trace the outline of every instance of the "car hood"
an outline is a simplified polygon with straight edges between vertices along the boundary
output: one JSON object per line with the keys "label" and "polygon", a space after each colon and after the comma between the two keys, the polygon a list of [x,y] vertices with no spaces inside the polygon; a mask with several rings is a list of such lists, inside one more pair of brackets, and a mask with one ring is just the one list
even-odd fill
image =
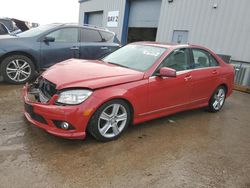
{"label": "car hood", "polygon": [[7,34],[3,34],[5,35],[0,35],[0,39],[11,39],[15,38],[16,39],[18,37]]}
{"label": "car hood", "polygon": [[72,59],[59,63],[53,66],[43,73],[42,76],[49,81],[55,84],[58,90],[66,88],[75,88],[79,87],[83,88],[96,89],[130,82],[137,81],[143,79],[144,73],[137,71],[106,63],[102,61],[96,60],[85,60]]}
{"label": "car hood", "polygon": [[[20,37],[8,35],[3,35],[5,36],[0,36],[0,49],[2,49],[7,52],[20,51],[22,51],[30,53],[29,50],[30,51],[36,51],[38,54],[38,50],[40,47],[40,43],[36,42],[36,38],[32,37]],[[27,51],[28,49],[29,51]]]}

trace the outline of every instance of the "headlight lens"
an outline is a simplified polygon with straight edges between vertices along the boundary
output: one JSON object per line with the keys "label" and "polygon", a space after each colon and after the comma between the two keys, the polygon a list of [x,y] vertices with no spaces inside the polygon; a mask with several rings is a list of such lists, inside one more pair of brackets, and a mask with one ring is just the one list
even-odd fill
{"label": "headlight lens", "polygon": [[93,92],[90,90],[85,90],[80,89],[76,90],[72,90],[64,91],[60,93],[59,97],[56,102],[58,103],[65,104],[74,105],[79,104],[85,101]]}

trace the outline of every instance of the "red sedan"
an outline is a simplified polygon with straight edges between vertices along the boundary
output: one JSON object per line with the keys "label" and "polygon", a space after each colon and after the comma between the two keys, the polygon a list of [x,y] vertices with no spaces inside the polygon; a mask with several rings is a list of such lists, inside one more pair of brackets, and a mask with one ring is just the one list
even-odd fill
{"label": "red sedan", "polygon": [[206,107],[212,112],[218,112],[222,107],[225,100],[232,92],[234,76],[233,67],[223,62],[223,60],[210,50],[199,46],[189,45],[174,45],[149,42],[139,42],[130,44],[120,49],[100,60],[81,60],[71,59],[57,64],[46,71],[33,83],[24,87],[23,92],[25,107],[24,113],[27,119],[32,123],[52,134],[66,138],[77,139],[84,139],[86,135],[86,130],[98,140],[103,141],[109,141],[117,138],[125,131],[129,124],[137,124],[149,120],[182,111],[195,108]]}

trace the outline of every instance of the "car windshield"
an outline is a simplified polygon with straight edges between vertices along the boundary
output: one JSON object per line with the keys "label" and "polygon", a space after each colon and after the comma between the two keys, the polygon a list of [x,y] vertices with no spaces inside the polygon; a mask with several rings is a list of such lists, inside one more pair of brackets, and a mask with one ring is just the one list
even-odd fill
{"label": "car windshield", "polygon": [[54,28],[57,25],[53,24],[48,24],[50,25],[44,25],[34,28],[31,29],[21,33],[17,34],[18,37],[32,37],[37,36],[50,29]]}
{"label": "car windshield", "polygon": [[133,44],[123,47],[102,59],[104,60],[102,61],[120,66],[140,71],[145,71],[150,68],[167,49],[168,48],[164,48],[152,46]]}

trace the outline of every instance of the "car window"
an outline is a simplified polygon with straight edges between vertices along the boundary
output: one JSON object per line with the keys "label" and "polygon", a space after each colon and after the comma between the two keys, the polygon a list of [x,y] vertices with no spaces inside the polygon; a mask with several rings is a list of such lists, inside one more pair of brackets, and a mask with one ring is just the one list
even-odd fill
{"label": "car window", "polygon": [[63,28],[58,30],[57,30],[47,35],[47,37],[51,37],[55,38],[55,42],[77,42],[78,40],[78,29],[76,28]]}
{"label": "car window", "polygon": [[178,49],[173,52],[164,60],[163,61],[159,68],[166,67],[174,69],[177,71],[180,71],[189,69],[189,50],[184,48],[182,49]]}
{"label": "car window", "polygon": [[0,35],[5,34],[9,33],[8,32],[4,26],[2,26],[4,25],[0,23]]}
{"label": "car window", "polygon": [[198,49],[194,49],[192,50],[194,63],[194,68],[200,68],[209,67],[210,65],[209,57],[208,53],[202,50]]}
{"label": "car window", "polygon": [[218,66],[219,64],[215,58],[208,52],[201,49],[193,49],[192,51],[193,55],[194,63],[193,61],[194,67],[195,68],[203,68],[207,67]]}
{"label": "car window", "polygon": [[22,37],[32,37],[40,35],[44,33],[45,32],[49,31],[51,29],[56,27],[58,25],[50,24],[48,25],[42,25],[38,27],[34,28],[31,29],[24,32],[18,34],[17,36]]}
{"label": "car window", "polygon": [[102,35],[103,40],[108,41],[112,40],[114,36],[113,34],[108,32],[102,31],[100,31],[101,37]]}
{"label": "car window", "polygon": [[1,24],[3,24],[10,32],[14,31],[14,22],[8,19],[0,19]]}
{"label": "car window", "polygon": [[142,45],[131,44],[129,45],[124,46],[126,47],[121,48],[114,52],[103,58],[103,61],[120,66],[129,68],[134,70],[143,71],[144,71],[150,68],[161,56],[167,49],[168,48],[164,48],[152,46]]}
{"label": "car window", "polygon": [[219,64],[217,60],[210,54],[209,56],[210,58],[210,66],[218,66]]}
{"label": "car window", "polygon": [[81,42],[102,42],[102,38],[99,32],[95,30],[91,29],[81,29]]}

